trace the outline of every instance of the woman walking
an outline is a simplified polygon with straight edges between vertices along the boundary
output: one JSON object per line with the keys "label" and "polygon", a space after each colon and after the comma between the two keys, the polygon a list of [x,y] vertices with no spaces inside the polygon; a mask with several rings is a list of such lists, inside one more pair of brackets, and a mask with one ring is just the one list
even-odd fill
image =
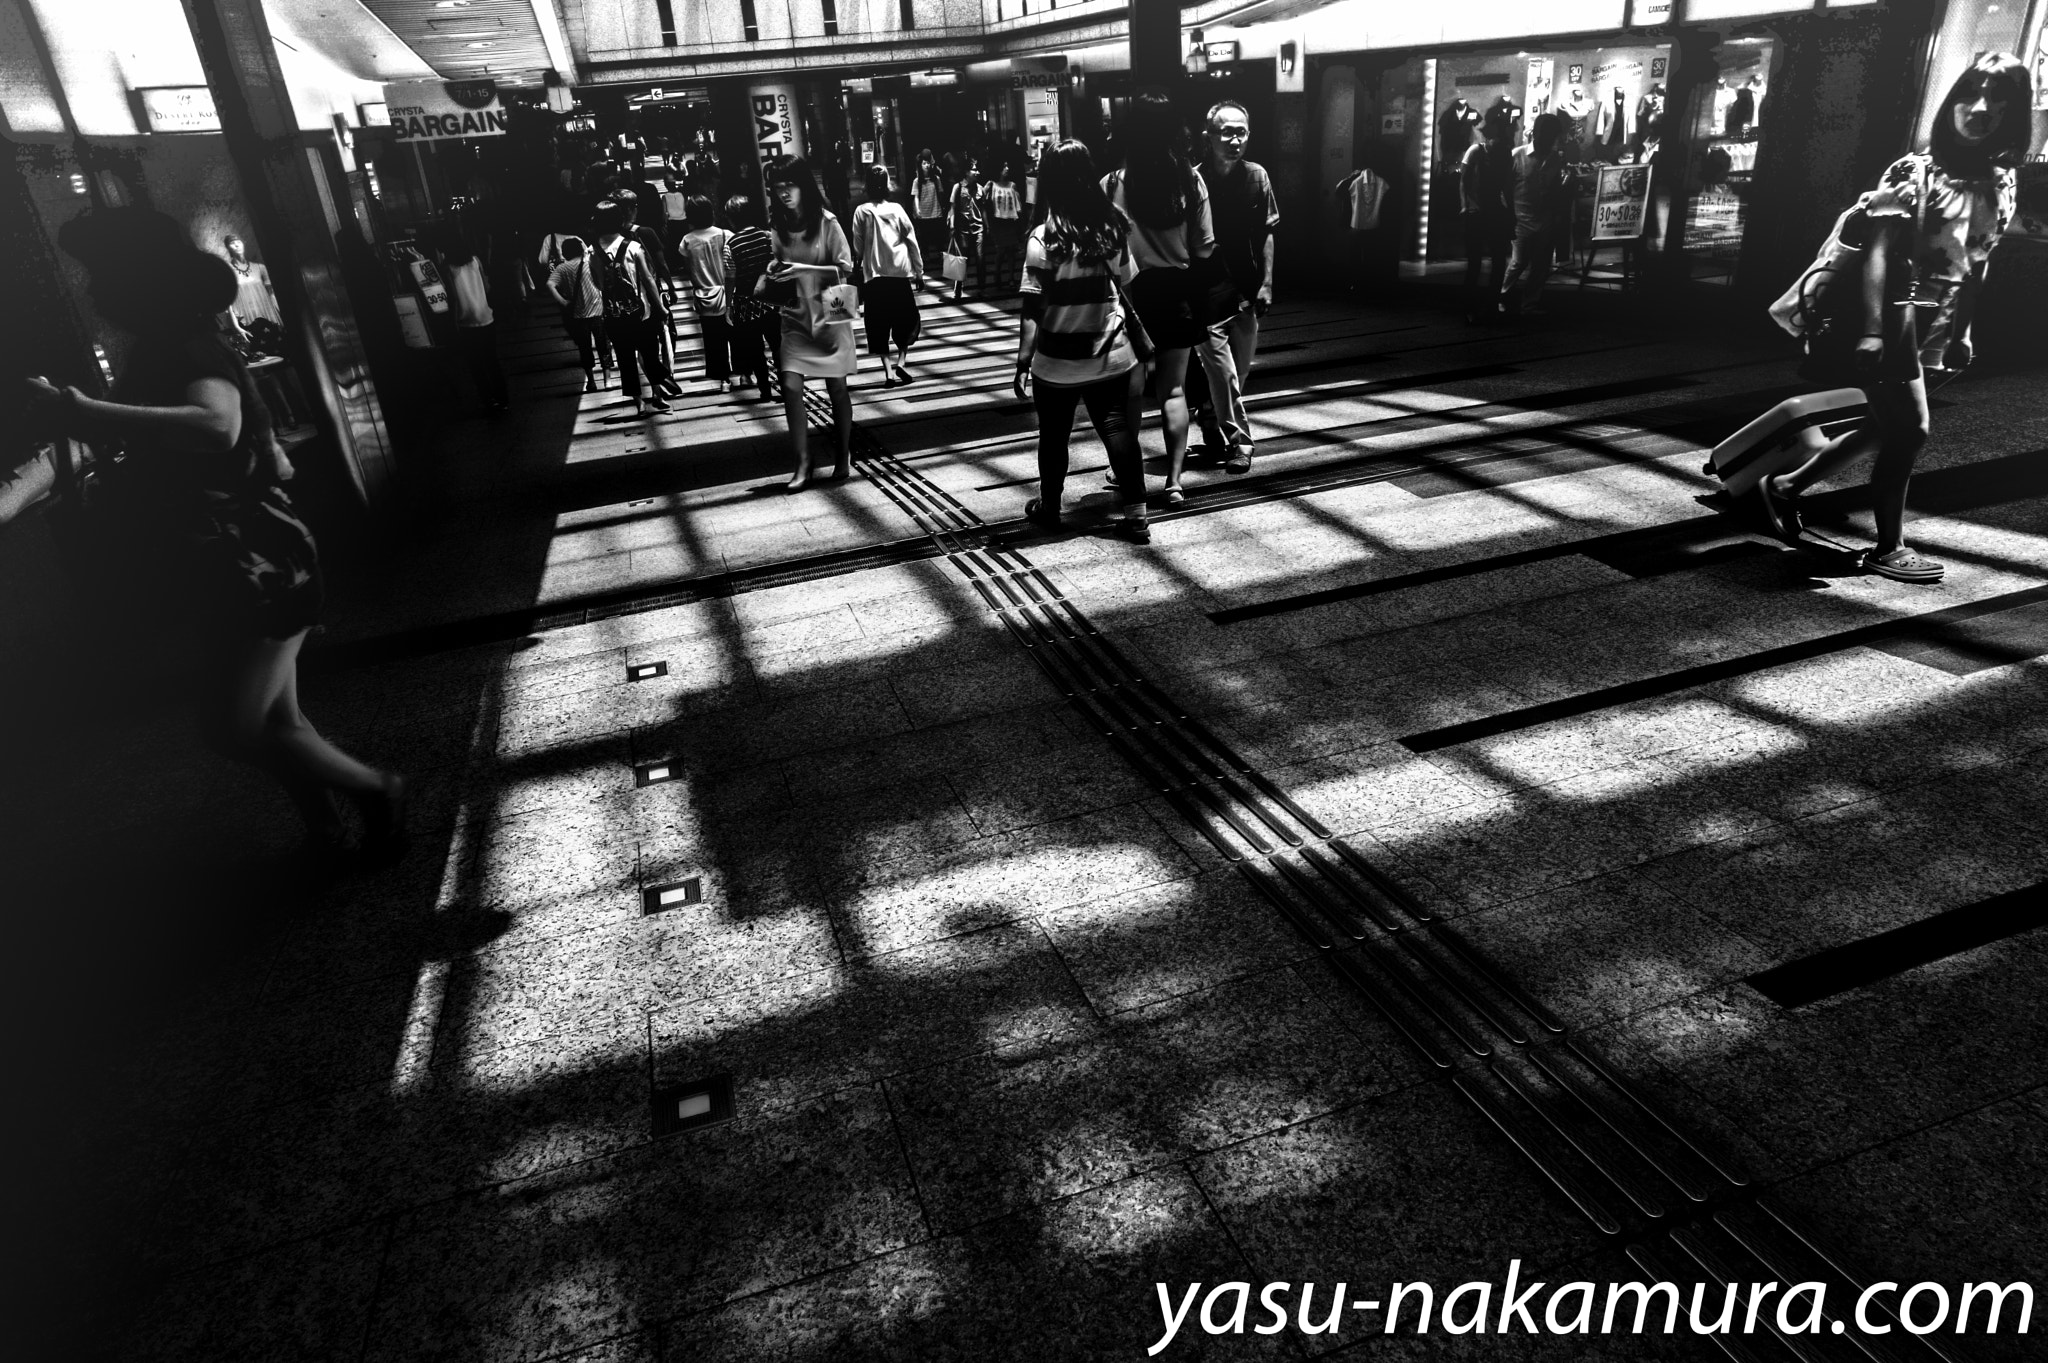
{"label": "woman walking", "polygon": [[603,327],[603,301],[582,240],[574,236],[562,236],[559,246],[561,261],[551,269],[543,287],[563,310],[564,325],[576,347],[585,379],[584,392],[599,392],[598,370],[601,359],[608,387],[611,352]]}
{"label": "woman walking", "polygon": [[912,183],[911,204],[919,248],[923,259],[931,266],[939,265],[947,246],[946,218],[948,187],[930,148],[924,148],[918,152],[918,163]]}
{"label": "woman walking", "polygon": [[776,390],[772,372],[779,335],[779,320],[775,308],[756,296],[757,285],[774,258],[774,240],[762,224],[761,210],[753,199],[737,194],[725,202],[726,219],[733,225],[733,234],[727,243],[732,362],[736,388],[738,375],[752,378],[757,387],[757,401],[767,401]]}
{"label": "woman walking", "polygon": [[1166,496],[1169,505],[1183,502],[1182,480],[1190,421],[1184,386],[1190,353],[1206,337],[1206,326],[1198,314],[1190,261],[1213,254],[1215,239],[1206,184],[1186,158],[1184,129],[1166,93],[1150,88],[1134,95],[1123,132],[1126,166],[1103,179],[1103,192],[1129,222],[1128,241],[1136,274],[1129,287],[1129,299],[1158,354],[1152,389],[1161,409],[1168,461]]}
{"label": "woman walking", "polygon": [[[861,301],[870,352],[882,362],[886,388],[911,381],[906,367],[908,351],[919,335],[921,323],[916,294],[923,270],[922,256],[910,214],[889,198],[891,186],[888,168],[873,163],[865,169],[864,186],[866,201],[855,210],[852,223],[852,244],[862,272]],[[889,354],[892,343],[897,353],[892,371]]]}
{"label": "woman walking", "polygon": [[822,291],[847,280],[853,269],[852,249],[837,218],[825,209],[813,171],[802,158],[791,158],[769,172],[776,259],[766,274],[767,286],[780,305],[779,352],[781,383],[795,466],[786,490],[797,493],[809,485],[812,472],[804,394],[806,377],[822,378],[827,388],[835,424],[837,459],[833,480],[842,481],[851,475],[851,407],[847,381],[857,365],[851,324],[823,321]]}
{"label": "woman walking", "polygon": [[332,745],[309,723],[299,706],[295,662],[323,601],[316,543],[280,484],[290,475],[246,366],[212,324],[235,297],[236,282],[228,264],[194,248],[177,222],[147,209],[96,210],[63,227],[59,244],[88,268],[92,303],[105,318],[135,337],[111,400],[96,400],[36,377],[27,380],[38,427],[86,439],[123,442],[124,457],[103,465],[103,487],[137,591],[164,598],[150,603],[184,617],[203,647],[201,730],[211,746],[276,776],[304,818],[314,850],[331,854],[344,848],[344,830],[336,795],[358,804],[366,832],[359,851],[370,861],[396,860],[404,845],[405,782],[397,774],[372,768]]}
{"label": "woman walking", "polygon": [[[978,291],[982,286],[984,218],[981,202],[981,186],[978,161],[969,157],[964,173],[954,187],[950,199],[950,236],[953,253],[963,257],[974,270]],[[964,277],[955,283],[953,301],[959,301],[963,295],[965,281]]]}
{"label": "woman walking", "polygon": [[716,383],[720,393],[726,392],[730,375],[730,259],[728,246],[732,233],[715,225],[713,205],[707,197],[690,196],[685,205],[688,230],[679,241],[680,257],[690,298],[698,320],[704,348],[706,378]]}
{"label": "woman walking", "polygon": [[1980,56],[1953,85],[1932,130],[1929,151],[1903,156],[1888,169],[1862,206],[1863,272],[1849,307],[1812,341],[1802,376],[1827,388],[1860,387],[1868,404],[1870,423],[1836,439],[1796,470],[1761,480],[1756,489],[1766,518],[1779,536],[1793,540],[1802,530],[1798,496],[1860,454],[1875,453],[1871,475],[1877,543],[1859,560],[1864,571],[1905,583],[1929,584],[1941,581],[1945,567],[1904,544],[1903,523],[1911,470],[1930,432],[1926,372],[1960,370],[1971,360],[1970,321],[1992,251],[2016,212],[2016,165],[2027,154],[2032,90],[2027,69],[2010,53]]}
{"label": "woman walking", "polygon": [[1132,274],[1128,219],[1104,197],[1088,147],[1067,139],[1046,153],[1039,169],[1039,196],[1047,217],[1027,236],[1021,292],[1023,302],[1014,392],[1035,402],[1039,431],[1039,496],[1026,504],[1025,517],[1044,528],[1058,527],[1076,405],[1085,405],[1091,423],[1106,448],[1120,502],[1117,531],[1135,543],[1150,542],[1138,439],[1145,371],[1120,301],[1119,280]]}
{"label": "woman walking", "polygon": [[982,194],[987,220],[987,254],[991,260],[997,294],[1006,295],[1011,288],[1013,275],[1021,270],[1021,256],[1027,224],[1022,190],[1013,178],[1010,163],[1006,159],[998,167]]}
{"label": "woman walking", "polygon": [[[613,342],[620,369],[622,392],[634,403],[636,415],[644,416],[671,411],[661,395],[674,384],[661,352],[661,329],[666,315],[661,292],[646,254],[639,243],[625,235],[627,223],[624,207],[609,199],[596,206],[600,286],[606,332]],[[644,399],[640,388],[644,369],[649,390]]]}
{"label": "woman walking", "polygon": [[482,266],[467,234],[455,229],[446,238],[444,248],[444,271],[461,349],[465,356],[483,413],[488,416],[501,415],[509,409],[509,393],[498,354],[494,313],[491,306]]}

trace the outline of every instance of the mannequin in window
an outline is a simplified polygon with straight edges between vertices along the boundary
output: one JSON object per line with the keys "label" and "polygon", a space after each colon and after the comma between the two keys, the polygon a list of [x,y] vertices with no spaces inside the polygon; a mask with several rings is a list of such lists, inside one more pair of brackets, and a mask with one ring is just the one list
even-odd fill
{"label": "mannequin in window", "polygon": [[1583,141],[1588,120],[1594,112],[1594,106],[1581,85],[1573,85],[1568,89],[1564,98],[1558,103],[1558,112],[1566,119],[1561,131],[1560,143],[1569,149],[1568,156],[1575,155],[1578,145]]}
{"label": "mannequin in window", "polygon": [[1756,116],[1756,78],[1752,77],[1738,89],[1728,107],[1725,119],[1725,129],[1727,137],[1736,139],[1745,138]]}
{"label": "mannequin in window", "polygon": [[1599,106],[1595,142],[1611,155],[1617,155],[1622,148],[1633,140],[1635,119],[1628,102],[1628,91],[1618,85],[1613,91],[1610,100]]}
{"label": "mannequin in window", "polygon": [[1439,117],[1437,142],[1440,163],[1451,166],[1458,165],[1466,149],[1470,146],[1474,131],[1481,122],[1482,115],[1460,96],[1445,107]]}
{"label": "mannequin in window", "polygon": [[238,235],[231,233],[223,237],[222,243],[228,261],[235,271],[237,286],[236,297],[231,309],[238,321],[244,326],[259,318],[281,325],[281,317],[266,265],[248,260],[243,240]]}
{"label": "mannequin in window", "polygon": [[1638,102],[1635,111],[1635,126],[1636,144],[1639,150],[1650,135],[1650,127],[1663,116],[1665,101],[1665,88],[1661,82],[1651,86]]}

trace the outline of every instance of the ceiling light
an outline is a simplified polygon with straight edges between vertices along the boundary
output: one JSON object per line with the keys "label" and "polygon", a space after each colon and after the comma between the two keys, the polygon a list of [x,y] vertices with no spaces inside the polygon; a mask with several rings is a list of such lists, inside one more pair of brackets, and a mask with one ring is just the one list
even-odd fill
{"label": "ceiling light", "polygon": [[435,0],[434,8],[446,10],[469,7],[473,0]]}
{"label": "ceiling light", "polygon": [[465,44],[466,48],[475,49],[489,48],[495,45],[492,41],[475,41]]}

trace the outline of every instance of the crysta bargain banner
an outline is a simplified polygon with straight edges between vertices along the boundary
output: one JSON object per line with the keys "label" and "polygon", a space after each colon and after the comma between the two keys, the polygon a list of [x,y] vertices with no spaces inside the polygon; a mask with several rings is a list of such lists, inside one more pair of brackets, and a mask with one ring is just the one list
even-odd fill
{"label": "crysta bargain banner", "polygon": [[494,81],[483,80],[452,82],[429,81],[389,83],[384,88],[391,127],[400,141],[448,140],[504,135],[505,116]]}

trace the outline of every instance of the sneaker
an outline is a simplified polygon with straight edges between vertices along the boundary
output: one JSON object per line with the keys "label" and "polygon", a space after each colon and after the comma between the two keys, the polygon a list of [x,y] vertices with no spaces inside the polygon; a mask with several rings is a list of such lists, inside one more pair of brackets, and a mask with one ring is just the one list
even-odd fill
{"label": "sneaker", "polygon": [[666,414],[673,410],[662,398],[656,397],[645,402],[642,406],[642,415],[659,413]]}

